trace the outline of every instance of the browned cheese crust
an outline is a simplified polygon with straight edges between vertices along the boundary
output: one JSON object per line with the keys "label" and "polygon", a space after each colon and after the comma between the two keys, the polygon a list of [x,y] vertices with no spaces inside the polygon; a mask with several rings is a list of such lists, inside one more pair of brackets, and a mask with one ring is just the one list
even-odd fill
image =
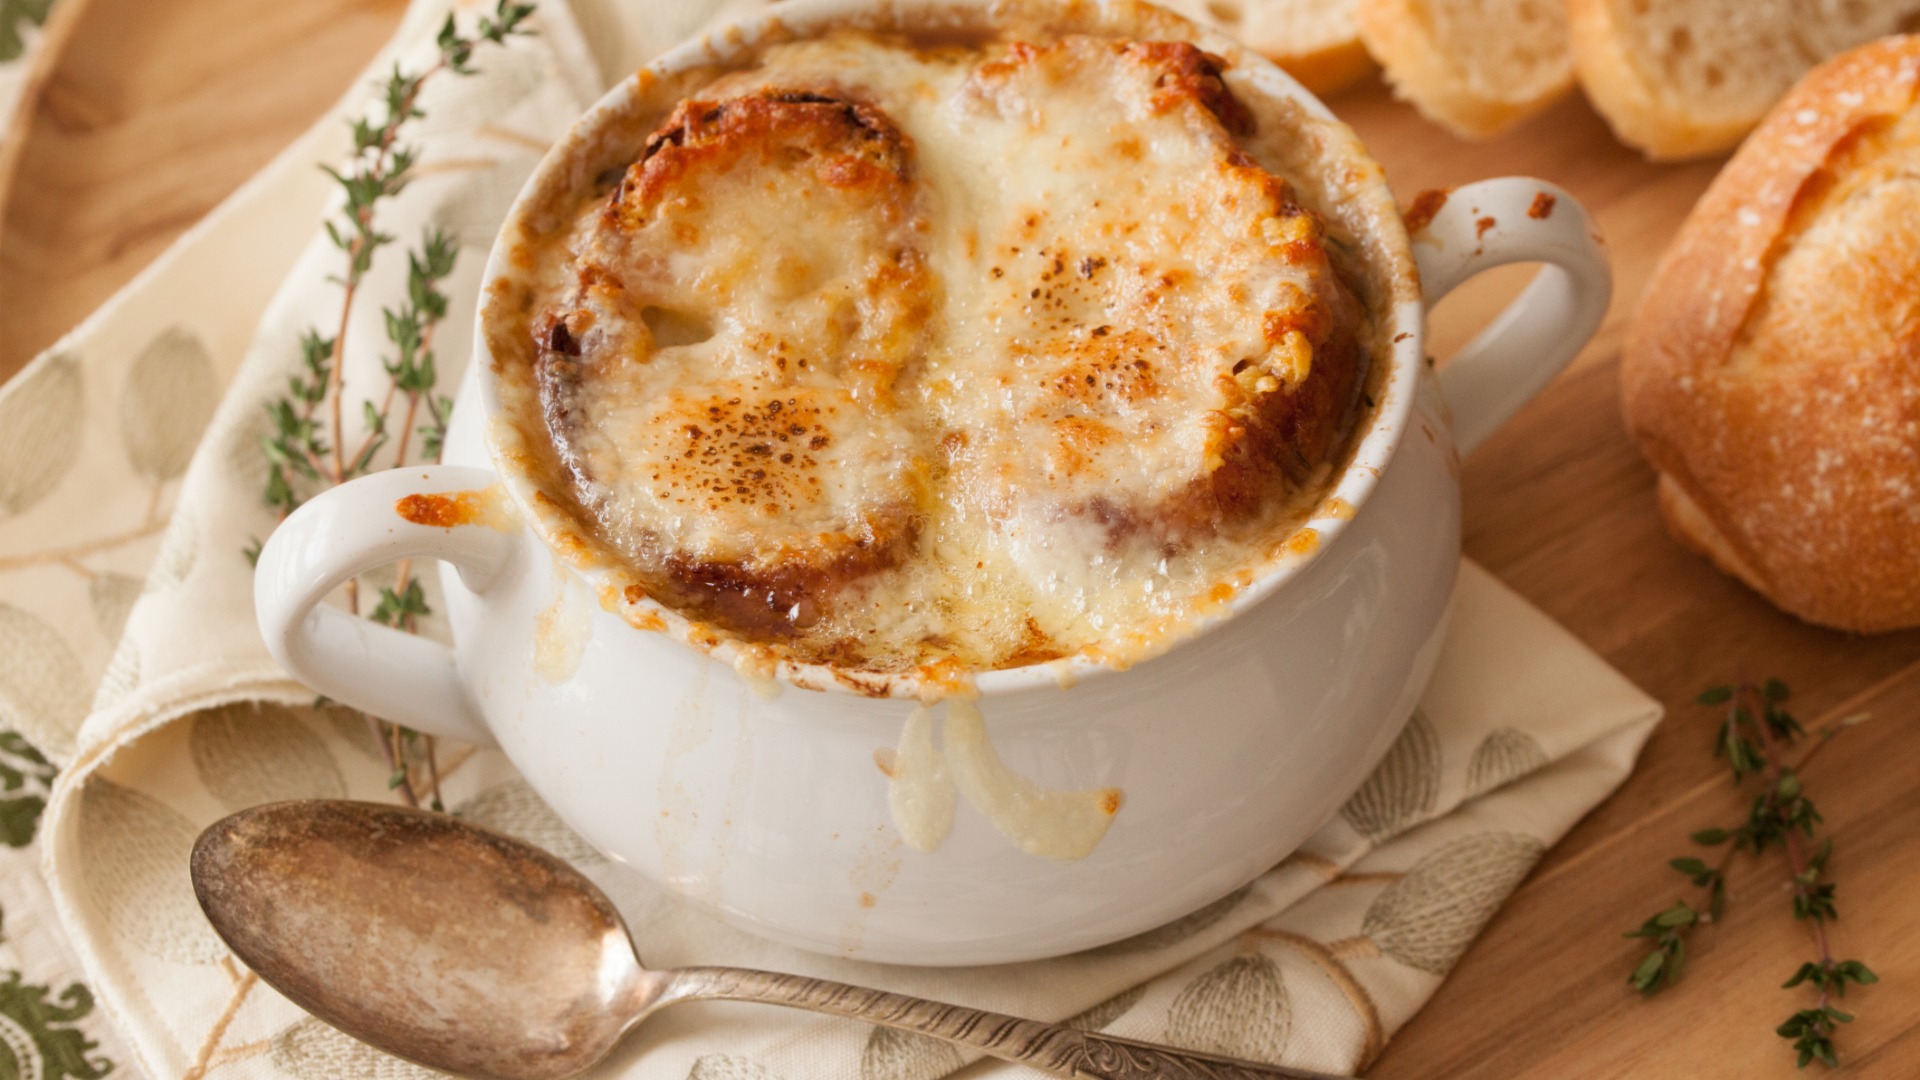
{"label": "browned cheese crust", "polygon": [[[1294,291],[1251,311],[1267,360],[1223,360],[1189,347],[1179,303],[1182,271],[1120,265],[1103,246],[1071,251],[1057,241],[1038,250],[1038,265],[1001,279],[1008,293],[1030,295],[1043,317],[1008,343],[1018,369],[1035,372],[1033,384],[1006,392],[1018,404],[1011,440],[972,446],[963,430],[953,456],[988,457],[1011,488],[1030,495],[1053,490],[1078,494],[1108,477],[1113,490],[1067,503],[1061,509],[1103,523],[1117,539],[1137,531],[1174,546],[1214,533],[1256,513],[1280,494],[1306,485],[1334,448],[1366,361],[1351,328],[1358,322],[1357,303],[1340,283],[1326,253],[1323,223],[1296,202],[1286,182],[1260,167],[1232,141],[1253,132],[1253,117],[1220,78],[1222,60],[1183,42],[1098,42],[1079,38],[1042,47],[1016,43],[1004,59],[981,65],[974,89],[996,100],[1020,102],[1036,90],[1110,65],[1137,69],[1157,112],[1177,116],[1218,148],[1208,176],[1195,175],[1191,187],[1197,216],[1212,215],[1222,232],[1242,222],[1259,222],[1275,233],[1271,256],[1299,268],[1325,286],[1323,295]],[[1189,419],[1204,435],[1177,464],[1165,462],[1151,494],[1125,481],[1127,443],[1158,438],[1161,431]],[[1170,384],[1206,381],[1212,396],[1204,402],[1178,398]],[[1168,416],[1175,400],[1197,412],[1193,417]],[[1280,368],[1305,370],[1304,379],[1274,377]],[[1022,238],[1045,243],[1045,221]],[[1036,261],[1017,257],[1004,260],[1018,268]]]}
{"label": "browned cheese crust", "polygon": [[[1071,38],[971,55],[938,49],[875,62],[872,86],[833,67],[844,38],[787,53],[788,63],[738,73],[679,103],[600,202],[580,216],[565,244],[567,283],[531,324],[540,408],[576,501],[657,598],[732,633],[790,644],[797,655],[854,665],[924,660],[950,649],[981,663],[1022,663],[1071,651],[1053,633],[1089,633],[1065,616],[989,646],[953,644],[939,624],[954,607],[926,568],[993,575],[966,547],[988,532],[1042,560],[1117,560],[1125,547],[1148,566],[1281,506],[1324,479],[1352,421],[1371,346],[1359,337],[1368,315],[1328,256],[1324,223],[1236,143],[1256,122],[1222,78],[1223,60],[1188,43]],[[906,645],[862,638],[860,608],[914,609]],[[911,64],[927,64],[954,89],[936,102],[884,82]],[[917,145],[909,131],[943,132],[944,146]],[[888,593],[870,583],[895,572],[909,582]],[[963,601],[1000,585],[958,586]]]}
{"label": "browned cheese crust", "polygon": [[1676,535],[1788,611],[1814,623],[1868,633],[1920,624],[1920,111],[1914,107],[1920,76],[1920,38],[1889,38],[1841,56],[1810,73],[1770,114],[1715,181],[1656,270],[1632,324],[1622,370],[1623,401],[1629,427],[1661,474],[1661,508]]}
{"label": "browned cheese crust", "polygon": [[[537,372],[547,422],[582,503],[638,527],[615,542],[634,558],[663,565],[665,598],[737,628],[765,634],[787,629],[816,593],[898,561],[914,537],[915,509],[909,489],[836,486],[832,473],[851,457],[895,459],[892,474],[911,467],[894,440],[872,438],[875,403],[887,399],[903,364],[916,355],[930,287],[917,255],[908,141],[879,110],[828,93],[796,88],[716,101],[686,100],[648,141],[582,242],[571,293],[539,329]],[[631,368],[680,363],[709,366],[693,393],[674,389],[633,417],[582,417],[581,386],[618,387]],[[648,463],[654,514],[604,503],[584,440],[607,437],[602,456]],[[736,249],[733,215],[756,210],[793,216],[781,248]],[[736,326],[720,349],[677,357],[671,351],[711,341],[723,318]],[[826,277],[849,287],[823,304],[798,302]],[[675,513],[712,522],[726,531],[672,530]],[[690,278],[675,272],[674,255],[700,259],[706,271]],[[854,235],[836,229],[850,219],[866,227]]]}

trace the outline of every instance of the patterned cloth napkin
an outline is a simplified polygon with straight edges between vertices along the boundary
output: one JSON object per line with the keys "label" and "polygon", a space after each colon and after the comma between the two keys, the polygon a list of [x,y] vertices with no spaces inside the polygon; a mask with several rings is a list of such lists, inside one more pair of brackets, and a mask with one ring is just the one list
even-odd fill
{"label": "patterned cloth napkin", "polygon": [[[0,1076],[94,1078],[141,1069],[156,1077],[391,1078],[425,1075],[309,1019],[238,965],[204,923],[191,894],[185,853],[199,829],[233,809],[299,795],[387,799],[387,770],[358,720],[323,707],[271,663],[253,625],[247,544],[274,524],[263,502],[265,408],[298,365],[300,332],[338,317],[337,252],[317,229],[331,186],[314,166],[345,156],[345,116],[363,114],[373,93],[368,82],[83,325],[0,390],[0,725],[0,895]],[[1463,564],[1449,639],[1423,704],[1375,774],[1301,851],[1241,890],[1168,926],[1085,954],[1009,967],[948,970],[894,968],[806,954],[746,936],[599,857],[549,812],[496,752],[449,748],[441,760],[453,811],[535,841],[572,861],[615,897],[651,964],[722,963],[804,972],[1229,1054],[1337,1072],[1360,1070],[1425,1000],[1541,853],[1626,776],[1660,709],[1571,637],[1475,566]],[[418,133],[421,178],[382,212],[381,228],[406,240],[437,224],[462,243],[437,350],[448,383],[466,356],[478,277],[494,228],[540,154],[612,75],[677,39],[718,5],[627,0],[544,0],[535,36],[480,56],[481,75],[431,85]],[[745,1005],[669,1009],[621,1047],[596,1075],[675,1080],[926,1080],[951,1073],[1010,1078],[1027,1070],[967,1060],[946,1045],[846,1022]],[[349,325],[349,386],[383,386],[381,309],[404,294],[404,259],[393,253],[375,265]],[[375,70],[420,63],[451,0],[419,0]],[[41,879],[22,866],[40,809]]]}
{"label": "patterned cloth napkin", "polygon": [[[0,1078],[94,1079],[106,1075],[127,1056],[99,1010],[67,943],[38,870],[38,846],[33,842],[56,767],[17,731],[0,730]],[[46,35],[42,29],[50,13],[53,0],[0,0],[0,205],[4,205],[10,156],[18,149],[6,136],[26,95]],[[21,611],[0,601],[0,686],[0,726],[24,711],[13,685],[23,680],[7,672],[45,662],[41,654],[12,647]],[[0,478],[0,527],[13,516],[22,486],[30,490],[36,482]],[[10,561],[0,554],[0,598],[10,598],[15,587]],[[74,697],[83,696],[88,682],[75,668],[67,671],[76,676]],[[9,441],[12,424],[0,420],[0,445]],[[64,714],[77,720],[75,711],[66,707]],[[0,463],[12,459],[0,450]]]}

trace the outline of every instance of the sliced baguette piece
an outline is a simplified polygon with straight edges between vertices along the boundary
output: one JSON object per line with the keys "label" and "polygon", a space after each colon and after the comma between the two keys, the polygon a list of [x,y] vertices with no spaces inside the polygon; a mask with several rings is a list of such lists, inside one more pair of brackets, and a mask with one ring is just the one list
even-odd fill
{"label": "sliced baguette piece", "polygon": [[1166,6],[1198,22],[1216,25],[1282,66],[1312,92],[1323,96],[1336,92],[1370,74],[1376,66],[1360,39],[1354,15],[1354,0],[1160,0]]}
{"label": "sliced baguette piece", "polygon": [[1398,95],[1409,100],[1426,116],[1466,137],[1488,137],[1543,109],[1565,94],[1573,84],[1563,0],[1356,0],[1356,16],[1362,40],[1384,68]]}
{"label": "sliced baguette piece", "polygon": [[1862,633],[1920,625],[1920,292],[1920,37],[1895,37],[1871,43],[1815,69],[1783,98],[1718,176],[1656,268],[1630,327],[1621,368],[1622,401],[1629,429],[1659,473],[1659,505],[1673,534],[1786,611],[1810,622]]}
{"label": "sliced baguette piece", "polygon": [[1920,30],[1920,0],[1791,0],[1794,32],[1803,52],[1810,57],[1809,66],[1881,37]]}
{"label": "sliced baguette piece", "polygon": [[1575,67],[1588,96],[1622,140],[1660,161],[1715,154],[1733,147],[1807,70],[1824,59],[1907,26],[1920,11],[1920,0],[1568,0]]}

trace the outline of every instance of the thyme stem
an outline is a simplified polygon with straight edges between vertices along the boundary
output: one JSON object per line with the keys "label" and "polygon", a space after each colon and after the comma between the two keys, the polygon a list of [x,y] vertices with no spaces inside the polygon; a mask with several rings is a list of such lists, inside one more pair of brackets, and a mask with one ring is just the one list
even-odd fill
{"label": "thyme stem", "polygon": [[[1800,879],[1809,869],[1798,831],[1790,829],[1784,833],[1783,839],[1787,860],[1793,876],[1793,891],[1804,900],[1809,898],[1810,886],[1801,883]],[[1750,725],[1758,731],[1767,765],[1767,775],[1770,782],[1769,802],[1776,800],[1780,783],[1783,777],[1783,768],[1774,737],[1769,730],[1770,724],[1762,722]],[[1812,932],[1823,966],[1830,966],[1833,961],[1825,928],[1825,919],[1811,919]],[[1816,743],[1802,759],[1802,766],[1827,740],[1823,739],[1820,743]],[[1827,1000],[1827,992],[1823,989],[1818,997],[1823,1006]],[[1748,686],[1741,689],[1749,694],[1758,693]]]}
{"label": "thyme stem", "polygon": [[1744,682],[1710,689],[1699,696],[1701,705],[1726,705],[1715,752],[1726,757],[1737,786],[1754,776],[1765,786],[1753,800],[1746,822],[1733,829],[1715,828],[1692,834],[1697,844],[1729,846],[1712,868],[1697,858],[1673,859],[1670,864],[1708,892],[1705,914],[1680,901],[1656,914],[1627,936],[1653,939],[1654,946],[1629,977],[1629,983],[1646,996],[1677,980],[1684,963],[1686,935],[1703,923],[1717,921],[1725,895],[1725,873],[1735,855],[1743,850],[1757,857],[1778,843],[1786,863],[1794,918],[1808,922],[1816,959],[1803,964],[1782,988],[1812,981],[1818,994],[1812,1008],[1796,1011],[1775,1032],[1791,1041],[1800,1067],[1816,1059],[1831,1067],[1839,1064],[1833,1037],[1837,1026],[1854,1018],[1833,1006],[1836,996],[1844,996],[1847,983],[1870,984],[1878,981],[1874,973],[1858,960],[1836,960],[1826,923],[1835,917],[1833,883],[1825,877],[1832,839],[1824,838],[1812,852],[1807,848],[1821,819],[1807,795],[1800,773],[1840,731],[1864,718],[1855,716],[1822,730],[1795,763],[1787,762],[1787,748],[1806,732],[1784,707],[1790,691],[1775,679],[1759,685]]}
{"label": "thyme stem", "polygon": [[[464,36],[450,14],[436,37],[437,59],[414,75],[395,67],[385,83],[384,116],[352,121],[353,154],[341,168],[323,167],[345,194],[344,209],[322,223],[344,259],[339,312],[331,339],[310,330],[301,339],[302,368],[289,382],[290,394],[267,404],[275,431],[260,442],[270,466],[264,499],[281,521],[299,506],[311,485],[336,486],[377,468],[374,460],[387,441],[397,401],[405,397],[403,428],[394,443],[393,466],[406,465],[423,400],[432,423],[420,428],[428,459],[438,461],[449,401],[432,393],[437,381],[432,350],[437,324],[447,314],[448,300],[437,287],[453,270],[458,245],[438,230],[428,229],[418,250],[410,252],[406,303],[385,310],[387,335],[398,354],[384,365],[389,379],[376,408],[372,396],[360,401],[367,429],[350,453],[346,443],[348,328],[377,251],[396,238],[378,231],[376,219],[380,201],[399,195],[415,175],[416,151],[401,140],[409,122],[424,115],[419,106],[423,87],[442,73],[473,75],[472,59],[479,46],[528,32],[522,25],[535,10],[531,4],[497,0],[493,14],[479,19],[474,34]],[[409,806],[420,805],[413,769],[423,764],[433,805],[441,807],[439,768],[432,740],[363,712],[362,716],[389,769],[389,784]],[[409,632],[418,631],[418,618],[432,613],[407,560],[398,565],[395,588],[383,589],[369,617]],[[352,577],[344,583],[345,606],[353,615],[361,615],[360,582]],[[247,549],[249,559],[258,559],[260,544],[255,539]]]}

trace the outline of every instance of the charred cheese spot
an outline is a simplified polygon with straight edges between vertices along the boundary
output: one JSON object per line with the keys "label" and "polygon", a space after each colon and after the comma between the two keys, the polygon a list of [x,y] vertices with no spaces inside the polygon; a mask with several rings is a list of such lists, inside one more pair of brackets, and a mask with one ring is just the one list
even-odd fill
{"label": "charred cheese spot", "polygon": [[1225,63],[1220,57],[1204,52],[1186,42],[1146,42],[1108,45],[1153,73],[1153,84],[1156,88],[1155,104],[1165,111],[1179,111],[1196,102],[1213,114],[1228,132],[1239,137],[1252,134],[1255,127],[1253,115],[1227,88],[1221,76]]}

